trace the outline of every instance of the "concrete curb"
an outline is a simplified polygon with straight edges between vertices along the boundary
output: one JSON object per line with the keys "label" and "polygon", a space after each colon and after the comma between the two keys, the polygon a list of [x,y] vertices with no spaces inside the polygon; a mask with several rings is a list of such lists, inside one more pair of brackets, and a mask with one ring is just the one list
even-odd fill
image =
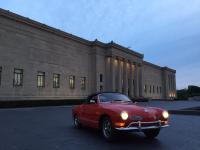
{"label": "concrete curb", "polygon": [[74,100],[35,100],[19,101],[0,101],[0,109],[5,108],[17,108],[32,107],[36,107],[53,106],[61,106],[76,105],[80,104],[84,102],[84,100],[76,99],[77,100],[73,99]]}

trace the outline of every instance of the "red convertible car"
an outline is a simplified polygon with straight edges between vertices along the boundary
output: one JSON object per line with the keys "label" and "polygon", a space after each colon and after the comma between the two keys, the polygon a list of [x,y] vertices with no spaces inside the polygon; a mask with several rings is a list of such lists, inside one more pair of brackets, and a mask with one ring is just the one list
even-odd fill
{"label": "red convertible car", "polygon": [[108,92],[103,92],[101,93],[96,93],[89,96],[86,103],[74,107],[72,111],[74,126],[77,128],[81,128],[81,126],[86,126],[99,129],[103,132],[102,133],[106,140],[111,141],[113,140],[117,132],[128,131],[132,132],[134,131],[139,132],[143,132],[148,138],[152,138],[156,137],[159,133],[160,129],[168,126],[168,119],[169,115],[167,111],[159,108],[147,107],[138,106],[130,100],[127,96],[120,93]]}

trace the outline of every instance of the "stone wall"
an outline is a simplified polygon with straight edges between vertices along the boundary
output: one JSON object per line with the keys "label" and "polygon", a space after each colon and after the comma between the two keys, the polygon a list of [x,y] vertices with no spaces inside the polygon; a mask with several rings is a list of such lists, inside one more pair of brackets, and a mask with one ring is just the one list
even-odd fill
{"label": "stone wall", "polygon": [[[7,19],[3,17],[0,17],[0,54],[0,66],[2,66],[2,82],[0,88],[0,93],[1,99],[15,99],[28,98],[39,99],[43,98],[47,99],[52,98],[82,98],[86,96],[90,93],[89,80],[90,69],[91,59],[91,52],[90,47],[85,45],[63,37],[57,36],[51,33],[45,32],[36,28],[33,28],[27,25]],[[13,76],[14,68],[23,69],[23,87],[13,87]],[[37,81],[36,79],[38,70],[39,71],[45,72],[45,88],[37,88]],[[60,88],[53,88],[53,73],[60,74]],[[69,75],[75,75],[75,89],[71,90],[69,87]],[[80,77],[86,77],[87,86],[85,90],[81,90],[80,85]]]}
{"label": "stone wall", "polygon": [[[165,67],[161,67],[150,63],[143,60],[144,55],[112,42],[108,43],[103,43],[97,40],[93,41],[89,41],[29,19],[7,11],[0,9],[0,65],[1,69],[0,100],[29,100],[33,99],[37,100],[46,99],[83,99],[90,94],[99,91],[116,91],[121,92],[133,98],[150,97],[154,99],[161,99],[165,98],[169,99],[176,96],[175,87],[176,87],[175,70]],[[14,68],[23,69],[23,86],[13,87],[14,72]],[[45,72],[45,88],[37,88],[37,73],[39,72]],[[60,74],[60,88],[53,88],[53,73]],[[69,83],[69,76],[75,76],[75,88],[70,88]],[[86,89],[81,88],[81,77],[86,77]],[[100,81],[100,76],[102,77],[102,81]]]}

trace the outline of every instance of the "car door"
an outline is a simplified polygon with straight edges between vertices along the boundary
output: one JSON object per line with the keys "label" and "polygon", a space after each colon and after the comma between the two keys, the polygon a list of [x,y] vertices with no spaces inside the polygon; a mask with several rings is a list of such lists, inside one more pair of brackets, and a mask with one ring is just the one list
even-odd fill
{"label": "car door", "polygon": [[83,105],[82,112],[82,123],[83,121],[85,125],[96,128],[98,125],[98,113],[99,107],[98,100],[97,96],[96,96],[92,97],[92,98],[88,100],[88,103]]}

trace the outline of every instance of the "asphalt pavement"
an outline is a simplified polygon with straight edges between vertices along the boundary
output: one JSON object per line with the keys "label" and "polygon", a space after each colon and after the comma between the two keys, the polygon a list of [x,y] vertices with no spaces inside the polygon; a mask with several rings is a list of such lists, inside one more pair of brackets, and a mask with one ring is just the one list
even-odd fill
{"label": "asphalt pavement", "polygon": [[200,106],[200,100],[198,101],[190,101],[186,100],[178,101],[171,100],[173,101],[157,101],[153,100],[155,101],[143,102],[136,103],[139,105],[148,106],[159,107],[169,110],[180,110],[182,109],[195,107]]}
{"label": "asphalt pavement", "polygon": [[200,116],[171,115],[170,122],[170,127],[162,130],[157,138],[153,140],[147,140],[143,134],[132,133],[128,134],[120,134],[118,142],[113,143],[109,143],[104,140],[99,131],[93,129],[85,128],[78,130],[73,128],[71,114],[71,106],[58,106],[56,107],[45,107],[27,108],[5,109],[0,109],[0,150],[120,150],[122,149],[127,150],[131,150],[135,149],[140,150],[175,150],[179,149],[184,150],[199,150],[200,146]]}

